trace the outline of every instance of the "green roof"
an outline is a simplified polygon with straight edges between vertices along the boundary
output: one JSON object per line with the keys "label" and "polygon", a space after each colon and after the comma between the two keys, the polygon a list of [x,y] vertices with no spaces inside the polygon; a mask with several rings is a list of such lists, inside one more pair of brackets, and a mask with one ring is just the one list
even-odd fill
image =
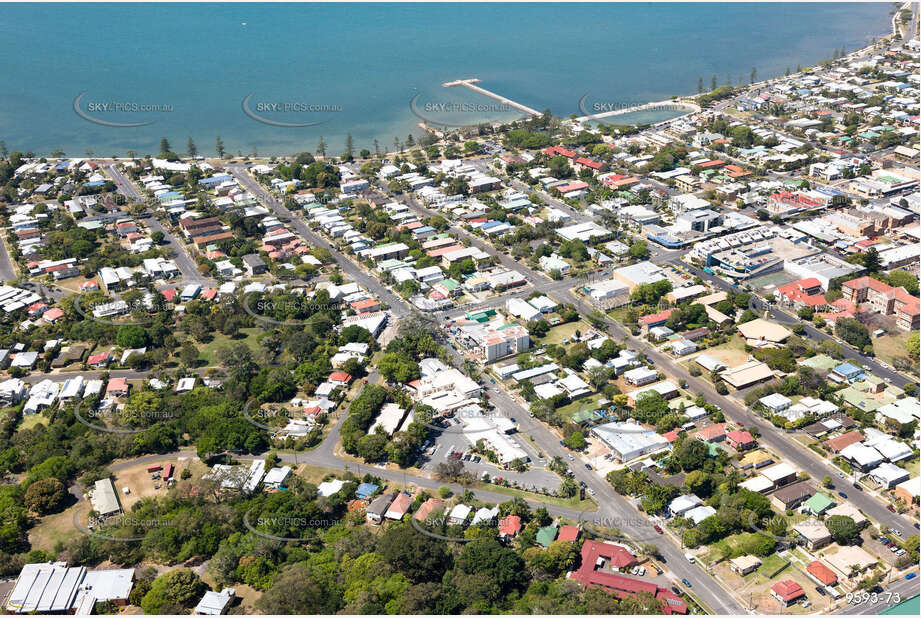
{"label": "green roof", "polygon": [[918,615],[919,611],[921,611],[921,597],[916,595],[900,603],[880,612],[881,615]]}
{"label": "green roof", "polygon": [[827,355],[821,354],[803,360],[801,364],[814,369],[830,371],[842,363]]}
{"label": "green roof", "polygon": [[476,312],[475,313],[469,312],[466,313],[466,318],[481,323],[487,322],[492,315],[493,317],[496,313],[496,309],[488,309],[488,310]]}
{"label": "green roof", "polygon": [[835,505],[835,501],[824,493],[816,493],[803,504],[807,509],[816,514],[822,514],[827,510]]}
{"label": "green roof", "polygon": [[554,525],[550,525],[539,529],[536,536],[537,543],[546,548],[556,539],[558,530]]}

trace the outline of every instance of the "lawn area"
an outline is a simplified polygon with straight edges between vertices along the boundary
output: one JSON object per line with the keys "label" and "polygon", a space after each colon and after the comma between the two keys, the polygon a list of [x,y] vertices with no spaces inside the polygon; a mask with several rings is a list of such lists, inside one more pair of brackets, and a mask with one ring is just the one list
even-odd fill
{"label": "lawn area", "polygon": [[571,339],[577,329],[583,334],[593,329],[590,325],[583,321],[576,321],[553,327],[543,339],[539,340],[538,345],[543,346],[551,344],[562,344],[562,339]]}
{"label": "lawn area", "polygon": [[767,578],[769,578],[786,564],[788,563],[784,558],[777,554],[772,554],[762,559],[762,564],[758,569],[758,573]]}
{"label": "lawn area", "polygon": [[892,366],[895,358],[902,357],[909,357],[905,347],[909,336],[908,331],[896,334],[890,334],[877,338],[873,339],[873,349],[876,356]]}
{"label": "lawn area", "polygon": [[24,416],[17,429],[17,431],[22,431],[33,428],[40,424],[48,425],[49,423],[48,419],[42,414],[30,414]]}
{"label": "lawn area", "polygon": [[597,510],[598,506],[593,500],[579,500],[578,497],[568,498],[562,498],[534,493],[509,487],[480,482],[477,482],[469,487],[507,495],[511,497],[517,497],[528,500],[531,500],[547,504],[575,509],[586,512],[593,512]]}
{"label": "lawn area", "polygon": [[59,513],[45,516],[40,518],[39,522],[28,531],[29,542],[33,549],[39,549],[47,551],[53,551],[55,546],[59,541],[65,543],[81,534],[73,523],[74,513],[87,508],[85,504],[77,503]]}
{"label": "lawn area", "polygon": [[736,336],[730,338],[728,342],[714,347],[705,349],[701,352],[716,358],[724,363],[729,367],[734,367],[742,364],[746,361],[748,354],[745,350],[745,339]]}
{"label": "lawn area", "polygon": [[598,408],[598,401],[604,396],[597,392],[596,394],[578,399],[556,410],[556,414],[565,419],[571,420],[573,414],[583,409],[594,410]]}
{"label": "lawn area", "polygon": [[[296,474],[304,480],[315,485],[319,484],[323,478],[330,474],[341,474],[342,471],[330,468],[305,464],[302,464],[298,466]],[[278,451],[282,453],[286,451]]]}
{"label": "lawn area", "polygon": [[240,334],[234,339],[220,333],[215,333],[213,339],[209,343],[199,345],[199,358],[205,361],[205,366],[216,366],[218,363],[216,357],[217,350],[236,342],[243,342],[247,344],[254,353],[259,349],[258,335],[264,330],[257,327],[240,329]]}

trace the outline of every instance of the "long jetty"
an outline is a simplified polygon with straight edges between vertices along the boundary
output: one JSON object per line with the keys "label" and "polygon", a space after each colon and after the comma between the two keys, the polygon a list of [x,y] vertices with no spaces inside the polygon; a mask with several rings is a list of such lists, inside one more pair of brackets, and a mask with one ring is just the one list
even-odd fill
{"label": "long jetty", "polygon": [[480,83],[481,79],[476,78],[462,79],[443,83],[442,86],[448,88],[458,86],[463,86],[490,98],[497,100],[504,104],[530,115],[535,116],[541,115],[541,112],[480,87],[474,84]]}
{"label": "long jetty", "polygon": [[679,107],[688,110],[687,113],[694,113],[700,111],[700,107],[696,104],[680,101],[667,100],[665,101],[653,102],[637,105],[627,108],[605,111],[589,115],[576,118],[575,120],[580,123],[593,120],[640,111],[668,106]]}

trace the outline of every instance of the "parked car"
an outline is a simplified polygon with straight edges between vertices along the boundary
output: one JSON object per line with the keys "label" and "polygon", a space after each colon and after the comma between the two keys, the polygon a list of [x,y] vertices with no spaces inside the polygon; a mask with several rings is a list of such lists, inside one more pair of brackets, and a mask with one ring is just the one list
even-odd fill
{"label": "parked car", "polygon": [[592,467],[587,463],[585,464],[584,464],[586,469],[591,470],[592,470]]}
{"label": "parked car", "polygon": [[692,586],[691,583],[688,579],[684,578],[681,579],[682,583],[689,588],[693,587]]}
{"label": "parked car", "polygon": [[910,580],[915,578],[918,575],[915,573],[910,573],[905,576],[906,581],[907,580]]}
{"label": "parked car", "polygon": [[848,497],[846,493],[841,491],[839,491],[837,492],[839,496],[845,499]]}
{"label": "parked car", "polygon": [[662,529],[659,525],[654,525],[653,528],[657,534],[662,534],[664,533]]}
{"label": "parked car", "polygon": [[895,509],[893,505],[890,504],[886,506],[887,510],[894,513],[896,512]]}

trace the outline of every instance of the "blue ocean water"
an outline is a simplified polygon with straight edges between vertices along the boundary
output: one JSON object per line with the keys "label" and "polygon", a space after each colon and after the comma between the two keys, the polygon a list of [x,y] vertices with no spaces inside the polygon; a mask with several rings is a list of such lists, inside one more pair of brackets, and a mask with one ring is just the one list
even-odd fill
{"label": "blue ocean water", "polygon": [[[481,86],[530,107],[561,115],[580,114],[580,98],[622,106],[696,92],[699,76],[708,88],[712,74],[722,84],[748,78],[753,67],[762,79],[830,58],[835,49],[853,50],[888,32],[890,3],[757,3],[469,4],[433,3],[305,4],[67,3],[63,4],[4,4],[0,10],[0,137],[9,148],[46,154],[58,147],[70,156],[157,152],[161,137],[168,137],[175,151],[183,151],[191,135],[202,154],[212,155],[219,134],[230,152],[287,153],[315,149],[321,135],[334,153],[341,152],[347,132],[353,135],[355,148],[371,148],[375,138],[383,149],[412,133],[419,135],[417,111],[430,120],[461,123],[519,117],[520,113],[462,87],[442,88],[443,82],[477,77]],[[134,127],[103,126],[84,119],[74,111],[74,100],[82,94],[76,107],[92,118],[112,123],[152,123]],[[264,124],[244,112],[243,100],[251,94],[246,107],[255,116],[277,123],[310,124],[296,127]]]}

